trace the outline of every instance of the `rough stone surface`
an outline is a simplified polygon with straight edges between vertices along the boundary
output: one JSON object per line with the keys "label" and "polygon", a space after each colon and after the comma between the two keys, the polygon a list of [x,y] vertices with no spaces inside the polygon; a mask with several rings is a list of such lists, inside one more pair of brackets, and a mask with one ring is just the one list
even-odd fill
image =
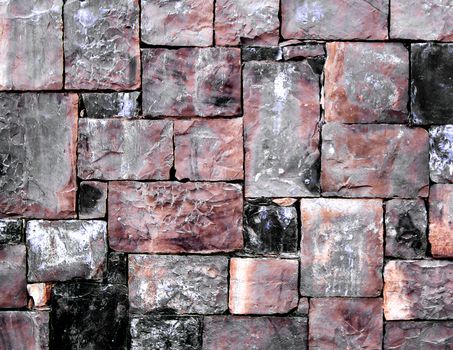
{"label": "rough stone surface", "polygon": [[428,133],[423,128],[410,128],[400,125],[344,125],[337,123],[327,123],[322,130],[321,188],[324,196],[359,197],[398,197],[413,198],[419,196],[424,197],[428,196],[429,174]]}
{"label": "rough stone surface", "polygon": [[32,220],[27,223],[26,236],[28,251],[28,280],[32,282],[63,281],[78,278],[98,280],[102,279],[106,263],[106,254],[107,250],[106,241],[106,222],[94,220],[85,221],[79,220],[56,221]]}
{"label": "rough stone surface", "polygon": [[378,298],[374,299],[366,298],[337,298],[319,299],[315,298],[310,300],[309,325],[309,345],[310,349],[372,349],[376,350],[382,348],[383,319],[382,316],[382,300]]}
{"label": "rough stone surface", "polygon": [[282,48],[283,54],[284,59],[287,60],[312,57],[323,56],[325,55],[325,50],[323,44],[310,43],[306,44],[298,45],[285,46]]}
{"label": "rough stone surface", "polygon": [[402,43],[378,43],[336,42],[327,44],[327,59],[325,69],[325,121],[336,121],[350,123],[371,123],[375,122],[396,123],[404,123],[408,121],[407,105],[408,101],[409,53]]}
{"label": "rough stone surface", "polygon": [[17,216],[51,218],[70,218],[75,216],[76,178],[75,173],[78,101],[77,94],[65,94],[1,93],[0,98],[0,217],[7,216]]}
{"label": "rough stone surface", "polygon": [[301,252],[301,274],[300,287],[301,295],[318,297],[341,296],[364,297],[379,296],[382,287],[383,243],[383,212],[381,200],[339,199],[302,199],[300,204],[302,229]]}
{"label": "rough stone surface", "polygon": [[5,245],[0,247],[0,308],[18,308],[26,306],[27,302],[26,259],[26,247],[23,245]]}
{"label": "rough stone surface", "polygon": [[52,283],[33,283],[27,285],[27,291],[30,297],[28,308],[46,309],[51,299]]}
{"label": "rough stone surface", "polygon": [[404,259],[423,258],[426,256],[427,242],[427,215],[425,203],[422,199],[412,200],[398,199],[394,199],[386,202],[385,219],[386,236],[385,243],[385,255],[389,257],[404,258]]}
{"label": "rough stone surface", "polygon": [[307,39],[344,39],[380,40],[387,39],[388,35],[387,22],[388,16],[389,0],[371,0],[367,1],[345,0],[326,0],[322,1],[308,0],[286,0],[282,2],[282,36],[286,39],[294,38]]}
{"label": "rough stone surface", "polygon": [[52,330],[51,343],[52,349],[92,349],[125,350],[127,346],[128,305],[127,296],[127,287],[122,285],[106,285],[82,283],[69,283],[65,284],[57,284],[53,290],[51,318]]}
{"label": "rough stone surface", "polygon": [[276,46],[268,47],[259,47],[243,46],[241,52],[242,62],[257,61],[279,61],[283,59],[283,54],[281,48]]}
{"label": "rough stone surface", "polygon": [[108,209],[109,213],[109,242],[112,249],[125,252],[172,253],[190,252],[197,253],[207,253],[238,250],[243,247],[242,228],[242,191],[240,185],[223,183],[188,183],[166,182],[145,183],[133,182],[110,182],[109,189]]}
{"label": "rough stone surface", "polygon": [[429,202],[429,240],[431,247],[431,252],[434,257],[449,258],[453,258],[453,184],[436,184],[431,187]]}
{"label": "rough stone surface", "polygon": [[453,44],[420,43],[411,45],[411,108],[412,112],[411,116],[413,124],[451,124],[453,111]]}
{"label": "rough stone surface", "polygon": [[445,125],[441,126],[431,127],[429,131],[430,141],[429,139],[430,153],[430,160],[429,164],[430,168],[430,177],[433,182],[440,183],[453,183],[453,125]]}
{"label": "rough stone surface", "polygon": [[89,219],[104,218],[106,214],[107,188],[107,183],[96,181],[84,181],[79,184],[79,196],[78,198],[79,216],[80,219]]}
{"label": "rough stone surface", "polygon": [[17,219],[0,219],[0,244],[10,243],[17,243],[21,242],[23,235],[23,220]]}
{"label": "rough stone surface", "polygon": [[309,302],[308,298],[304,297],[301,297],[299,300],[298,306],[296,311],[295,312],[296,315],[308,315],[309,311]]}
{"label": "rough stone surface", "polygon": [[451,319],[453,316],[453,306],[451,302],[453,299],[453,263],[448,261],[441,261],[427,260],[425,261],[390,261],[386,264],[384,272],[384,312],[386,320],[435,319]]}
{"label": "rough stone surface", "polygon": [[127,259],[127,254],[115,252],[110,252],[108,255],[107,271],[106,276],[106,282],[112,284],[127,284],[127,269],[128,271],[127,263],[128,257]]}
{"label": "rough stone surface", "polygon": [[116,117],[127,118],[129,119],[138,117],[140,109],[139,101],[140,93],[138,90],[133,92],[107,93],[83,93],[82,98],[85,109],[86,117],[93,118],[107,118]]}
{"label": "rough stone surface", "polygon": [[208,316],[204,318],[203,337],[203,350],[236,350],[263,349],[307,350],[307,319],[302,317],[257,317],[235,316]]}
{"label": "rough stone surface", "polygon": [[240,49],[236,48],[184,48],[176,50],[162,49],[143,49],[143,114],[153,116],[232,116],[241,114],[241,70]]}
{"label": "rough stone surface", "polygon": [[191,46],[210,46],[213,41],[213,24],[214,4],[214,0],[187,0],[179,1],[157,0],[141,0],[141,40],[146,43],[152,45]]}
{"label": "rough stone surface", "polygon": [[243,126],[242,119],[237,119],[221,119],[180,121],[176,121],[174,132],[176,177],[180,179],[187,178],[191,180],[243,180]]}
{"label": "rough stone surface", "polygon": [[306,62],[277,63],[267,62],[251,62],[245,64],[243,75],[244,87],[244,124],[245,146],[245,189],[247,197],[316,196],[319,192],[319,152],[318,148],[319,138],[318,124],[320,116],[319,95],[319,82],[318,77]]}
{"label": "rough stone surface", "polygon": [[119,0],[106,2],[102,0],[67,0],[64,6],[65,89],[95,89],[128,90],[140,88],[140,59],[139,36],[139,5],[138,0]]}
{"label": "rough stone surface", "polygon": [[279,10],[279,0],[273,0],[249,1],[245,0],[216,0],[215,31],[215,37],[216,45],[235,45],[242,44],[260,46],[268,46],[277,45],[279,40],[279,28],[280,24],[278,16]]}
{"label": "rough stone surface", "polygon": [[124,180],[146,180],[155,179],[160,180],[169,179],[173,160],[173,125],[171,121],[155,120],[136,120],[104,119],[80,119],[79,124],[78,165],[78,176],[83,179]]}
{"label": "rough stone surface", "polygon": [[227,292],[228,258],[221,256],[163,256],[141,255],[129,255],[129,299],[131,312],[136,313],[158,312],[207,314],[222,313],[227,309]]}
{"label": "rough stone surface", "polygon": [[286,313],[297,307],[298,301],[298,261],[286,259],[262,259],[232,258],[230,262],[230,278],[229,301],[229,309],[232,314],[277,314]]}

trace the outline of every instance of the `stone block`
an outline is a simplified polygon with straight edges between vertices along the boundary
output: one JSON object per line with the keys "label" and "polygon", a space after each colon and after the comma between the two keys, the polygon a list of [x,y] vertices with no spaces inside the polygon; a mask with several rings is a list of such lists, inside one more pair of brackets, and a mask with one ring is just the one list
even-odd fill
{"label": "stone block", "polygon": [[284,59],[287,60],[313,57],[324,56],[325,52],[324,45],[319,43],[306,43],[308,44],[294,45],[290,45],[282,47],[283,55]]}
{"label": "stone block", "polygon": [[127,254],[115,252],[111,252],[108,254],[107,269],[106,278],[106,282],[110,284],[127,284],[127,279],[128,279],[127,275],[128,271],[127,263],[128,259]]}
{"label": "stone block", "polygon": [[443,258],[452,258],[453,256],[453,184],[436,184],[431,187],[429,202],[429,240],[431,247],[431,252],[434,257]]}
{"label": "stone block", "polygon": [[27,306],[27,302],[26,257],[26,249],[25,245],[4,245],[0,247],[0,308],[19,308]]}
{"label": "stone block", "polygon": [[24,222],[20,219],[0,219],[0,244],[10,244],[19,243],[22,241],[23,233],[23,228]]}
{"label": "stone block", "polygon": [[442,126],[435,126],[430,128],[429,133],[430,159],[429,163],[430,169],[430,177],[433,182],[438,183],[453,183],[453,125],[444,125]]}
{"label": "stone block", "polygon": [[47,309],[51,299],[52,287],[52,283],[33,283],[27,285],[27,291],[30,299],[28,304],[29,308],[38,309]]}
{"label": "stone block", "polygon": [[117,117],[129,119],[136,118],[138,117],[140,110],[140,101],[139,103],[140,93],[138,90],[133,92],[94,93],[83,93],[82,96],[83,104],[85,108],[84,115],[89,118],[106,118]]}
{"label": "stone block", "polygon": [[78,205],[79,211],[79,219],[89,219],[104,218],[106,214],[107,188],[107,183],[103,182],[95,181],[82,181],[79,185]]}
{"label": "stone block", "polygon": [[282,61],[283,57],[282,49],[277,46],[266,47],[254,46],[242,46],[241,49],[241,56],[243,62],[256,61]]}

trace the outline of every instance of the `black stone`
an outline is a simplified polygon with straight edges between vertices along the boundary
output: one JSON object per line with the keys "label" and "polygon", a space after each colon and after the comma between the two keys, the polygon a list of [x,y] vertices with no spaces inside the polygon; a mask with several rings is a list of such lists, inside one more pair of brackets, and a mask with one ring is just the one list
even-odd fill
{"label": "black stone", "polygon": [[108,267],[106,279],[107,283],[114,284],[127,284],[127,255],[124,253],[114,252],[110,252],[108,256]]}
{"label": "black stone", "polygon": [[280,47],[242,47],[242,62],[253,61],[262,61],[266,60],[277,61],[282,60],[282,52]]}
{"label": "black stone", "polygon": [[398,243],[405,245],[413,249],[420,254],[424,253],[424,249],[426,248],[425,238],[424,240],[425,235],[423,231],[422,233],[413,222],[409,213],[400,214],[398,224],[396,228],[397,234],[395,238]]}
{"label": "black stone", "polygon": [[98,201],[104,196],[101,190],[86,183],[80,183],[79,204],[79,211],[84,214],[92,212],[97,206]]}
{"label": "black stone", "polygon": [[23,225],[23,221],[14,219],[2,219],[0,222],[0,244],[20,243],[22,239]]}
{"label": "black stone", "polygon": [[140,92],[128,92],[126,93],[86,93],[82,94],[82,98],[86,113],[86,117],[93,118],[107,118],[114,117],[133,118],[139,116],[140,102]]}
{"label": "black stone", "polygon": [[316,56],[318,57],[308,58],[307,61],[308,63],[316,74],[322,74],[323,70],[324,70],[324,66],[326,59],[324,56]]}

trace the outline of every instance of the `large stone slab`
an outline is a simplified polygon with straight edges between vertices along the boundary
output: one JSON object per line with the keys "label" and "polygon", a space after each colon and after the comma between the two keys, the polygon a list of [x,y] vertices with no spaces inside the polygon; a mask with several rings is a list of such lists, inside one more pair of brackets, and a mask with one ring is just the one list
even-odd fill
{"label": "large stone slab", "polygon": [[64,94],[2,93],[0,99],[0,217],[9,216],[21,216],[39,218],[70,218],[75,216],[76,178],[75,172],[77,129],[78,97],[74,94]]}
{"label": "large stone slab", "polygon": [[268,62],[251,62],[244,65],[244,106],[245,166],[245,188],[247,197],[272,197],[315,196],[319,194],[319,152],[318,148],[319,138],[318,124],[320,116],[319,95],[319,77],[312,70],[308,63],[304,62],[278,63]]}
{"label": "large stone slab", "polygon": [[89,219],[104,218],[106,214],[107,196],[107,183],[98,181],[84,181],[79,184],[78,204],[79,214],[79,219]]}
{"label": "large stone slab", "polygon": [[431,252],[434,257],[447,258],[452,258],[453,256],[453,184],[436,184],[431,187],[429,201],[429,240],[431,247]]}
{"label": "large stone slab", "polygon": [[25,245],[4,245],[0,247],[0,308],[20,308],[27,305],[27,301],[26,258],[26,249]]}
{"label": "large stone slab", "polygon": [[411,128],[400,125],[345,125],[337,123],[329,123],[323,126],[322,133],[321,187],[324,196],[357,197],[395,197],[414,198],[418,196],[424,197],[428,196],[429,174],[428,133],[423,128]]}
{"label": "large stone slab", "polygon": [[380,295],[382,287],[383,241],[383,209],[381,200],[339,199],[302,199],[300,204],[301,212],[302,235],[301,246],[301,268],[300,291],[303,296],[323,297],[338,296],[369,297]]}
{"label": "large stone slab", "polygon": [[18,243],[22,241],[23,233],[24,220],[18,219],[0,219],[0,244],[11,244]]}
{"label": "large stone slab", "polygon": [[195,253],[208,253],[239,250],[243,247],[242,228],[242,190],[240,185],[223,183],[194,183],[160,182],[147,183],[131,182],[110,182],[109,187],[108,209],[109,227],[109,244],[112,249],[125,252],[172,253],[190,252]]}
{"label": "large stone slab", "polygon": [[83,93],[82,96],[83,104],[85,108],[84,115],[89,118],[108,118],[115,117],[132,119],[138,117],[140,110],[140,91],[134,91],[132,92],[94,93]]}
{"label": "large stone slab", "polygon": [[429,133],[430,159],[429,163],[430,169],[430,177],[433,182],[438,183],[453,183],[453,125],[451,125],[435,126],[430,128]]}

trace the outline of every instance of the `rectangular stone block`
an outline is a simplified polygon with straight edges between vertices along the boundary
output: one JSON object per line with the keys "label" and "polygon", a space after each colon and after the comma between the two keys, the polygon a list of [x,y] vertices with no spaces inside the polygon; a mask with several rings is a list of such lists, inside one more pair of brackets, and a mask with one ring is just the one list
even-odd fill
{"label": "rectangular stone block", "polygon": [[322,131],[321,187],[324,196],[359,197],[393,197],[414,198],[418,196],[424,197],[428,196],[429,174],[428,133],[423,128],[411,128],[400,125],[345,125],[337,123],[329,123],[324,125]]}
{"label": "rectangular stone block", "polygon": [[83,179],[122,180],[164,180],[170,178],[170,170],[173,164],[173,122],[164,120],[136,120],[104,119],[79,119],[78,165],[78,176]]}
{"label": "rectangular stone block", "polygon": [[127,254],[115,252],[110,252],[108,255],[107,266],[107,270],[105,279],[107,283],[112,284],[127,284],[127,278],[128,280],[127,273],[128,273],[127,262],[128,259]]}
{"label": "rectangular stone block", "polygon": [[20,308],[26,306],[27,302],[26,257],[26,249],[25,245],[4,245],[0,247],[0,308]]}
{"label": "rectangular stone block", "polygon": [[323,297],[338,296],[371,297],[380,295],[382,287],[383,243],[383,209],[381,200],[339,199],[302,199],[300,204],[301,212],[302,237],[301,244],[301,268],[300,291],[303,296]]}
{"label": "rectangular stone block", "polygon": [[106,214],[107,190],[107,183],[98,181],[84,181],[79,184],[78,204],[79,212],[79,219],[89,219],[104,218]]}
{"label": "rectangular stone block", "polygon": [[431,247],[431,252],[434,257],[445,258],[453,258],[453,184],[436,184],[431,187],[429,202],[429,240]]}
{"label": "rectangular stone block", "polygon": [[132,92],[97,93],[83,93],[82,98],[83,104],[85,108],[83,116],[90,118],[108,118],[117,117],[130,119],[137,118],[140,112],[140,104],[139,100],[141,93],[137,90]]}
{"label": "rectangular stone block", "polygon": [[22,241],[23,233],[23,229],[24,221],[20,219],[0,219],[0,244],[11,244],[18,243]]}
{"label": "rectangular stone block", "polygon": [[111,248],[118,251],[133,252],[162,253],[209,253],[238,250],[243,247],[242,228],[242,189],[240,185],[219,182],[215,183],[189,183],[167,182],[142,183],[137,182],[110,182],[109,187],[108,209],[109,227],[109,243]]}
{"label": "rectangular stone block", "polygon": [[183,314],[189,313],[208,314],[223,313],[227,308],[227,296],[228,284],[227,279],[228,271],[228,258],[221,256],[211,256],[129,255],[129,298],[131,313],[138,313],[161,312]]}
{"label": "rectangular stone block", "polygon": [[143,114],[151,116],[174,116],[178,117],[205,116],[233,116],[241,114],[241,56],[239,48],[227,48],[213,47],[211,48],[184,48],[176,50],[163,49],[143,49]]}
{"label": "rectangular stone block", "polygon": [[[313,57],[324,56],[325,54],[324,44],[314,43],[305,43],[307,44],[294,45],[290,45],[282,47],[283,57],[286,60],[296,59],[303,58],[309,58]],[[281,46],[286,43],[282,43]]]}
{"label": "rectangular stone block", "polygon": [[315,74],[307,62],[274,63],[270,62],[252,62],[244,64],[244,128],[245,146],[245,188],[247,197],[275,197],[314,196],[319,195],[319,152],[318,148],[319,138],[318,124],[320,117],[319,92],[319,76]]}
{"label": "rectangular stone block", "polygon": [[282,53],[282,49],[277,46],[266,47],[254,46],[241,46],[241,56],[243,62],[256,61],[281,61],[283,58]]}
{"label": "rectangular stone block", "polygon": [[430,162],[429,160],[430,172],[430,179],[436,183],[453,183],[453,126],[451,123],[450,125],[436,126],[430,128],[429,132]]}

